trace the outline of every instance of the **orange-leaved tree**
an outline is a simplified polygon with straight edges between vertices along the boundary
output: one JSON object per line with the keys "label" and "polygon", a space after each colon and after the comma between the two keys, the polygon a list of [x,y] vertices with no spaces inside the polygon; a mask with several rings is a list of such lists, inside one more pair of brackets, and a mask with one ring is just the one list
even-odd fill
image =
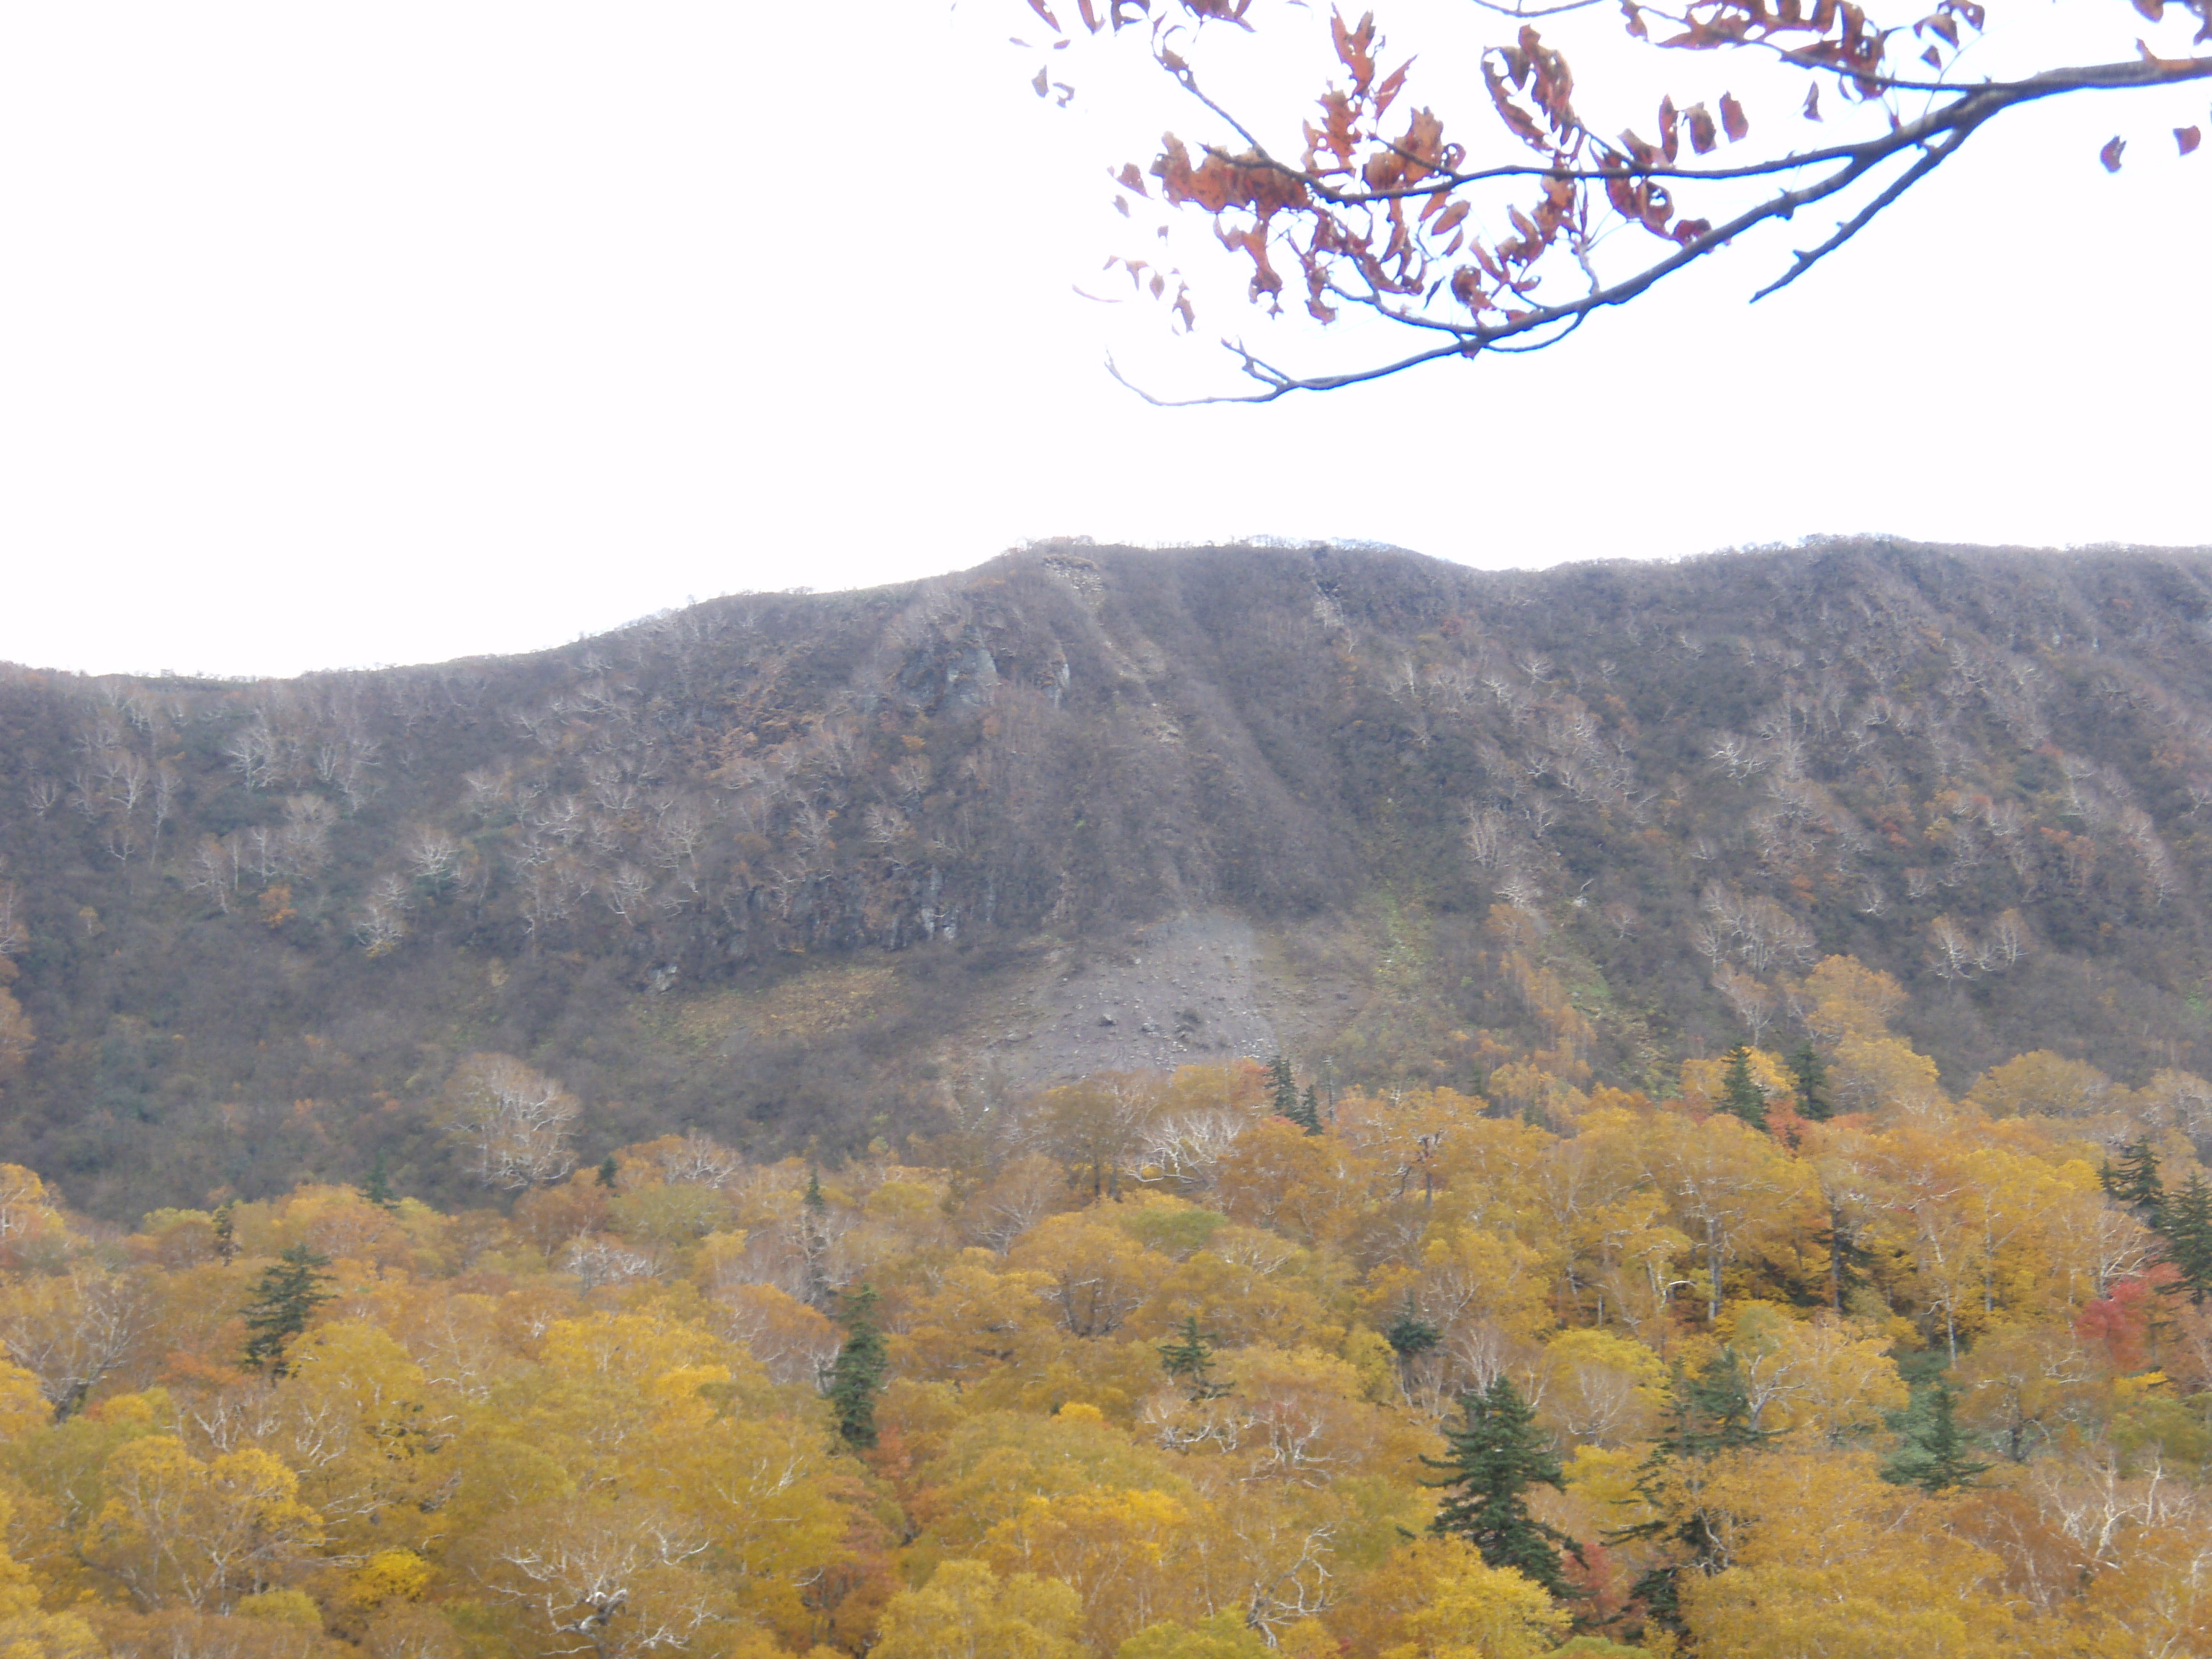
{"label": "orange-leaved tree", "polygon": [[[1753,297],[1784,288],[1850,240],[2002,115],[2061,97],[2155,93],[2212,77],[2212,0],[2141,0],[2104,6],[2089,63],[2051,62],[2082,48],[2047,44],[2046,20],[2014,0],[1921,0],[1925,14],[1876,17],[1851,0],[1619,0],[1619,35],[1577,44],[1604,58],[1602,84],[1577,104],[1577,78],[1559,42],[1589,20],[1558,21],[1616,0],[1468,0],[1498,22],[1483,45],[1440,25],[1420,64],[1388,51],[1374,15],[1328,16],[1333,67],[1310,104],[1252,88],[1295,31],[1318,17],[1299,0],[1026,0],[1057,51],[1091,38],[1143,42],[1157,67],[1189,96],[1200,134],[1166,134],[1147,171],[1131,161],[1115,175],[1120,211],[1194,210],[1249,269],[1250,299],[1273,313],[1292,290],[1320,323],[1362,313],[1400,325],[1399,343],[1346,367],[1301,371],[1230,346],[1253,390],[1191,401],[1267,402],[1294,391],[1334,389],[1442,360],[1540,349],[1770,222],[1829,216]],[[1195,319],[1189,283],[1158,254],[1110,260],[1190,328]],[[2166,141],[2188,156],[2204,135],[2191,102]],[[1074,95],[1052,58],[1032,84],[1064,105]],[[1632,58],[1650,74],[1651,104],[1626,90]],[[2099,152],[2106,169],[2119,172],[2129,138],[2118,132]],[[1707,64],[1660,72],[1659,52],[1705,55]]]}

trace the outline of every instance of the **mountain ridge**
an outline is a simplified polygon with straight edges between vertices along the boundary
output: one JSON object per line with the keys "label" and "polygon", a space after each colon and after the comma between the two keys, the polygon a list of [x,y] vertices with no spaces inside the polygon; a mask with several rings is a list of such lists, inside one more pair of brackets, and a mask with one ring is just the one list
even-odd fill
{"label": "mountain ridge", "polygon": [[1314,1076],[1483,1085],[1532,1056],[1656,1091],[1678,1060],[1790,1030],[1790,984],[1823,955],[1848,953],[1897,975],[1915,994],[1900,1022],[1955,1090],[2014,1051],[2050,1047],[2125,1077],[2212,1064],[2206,1006],[2212,842],[2212,552],[1950,550],[1862,538],[1786,550],[1483,573],[1401,551],[1322,545],[1161,550],[1044,543],[954,575],[843,593],[733,595],[528,656],[236,684],[0,671],[0,880],[14,891],[13,994],[32,1030],[0,1088],[0,1155],[40,1168],[100,1214],[357,1174],[378,1156],[426,1194],[459,1190],[438,1123],[444,1078],[467,1052],[514,1052],[578,1091],[589,1146],[690,1124],[758,1146],[835,1146],[929,1128],[969,1106],[1083,1071],[1283,1048]]}

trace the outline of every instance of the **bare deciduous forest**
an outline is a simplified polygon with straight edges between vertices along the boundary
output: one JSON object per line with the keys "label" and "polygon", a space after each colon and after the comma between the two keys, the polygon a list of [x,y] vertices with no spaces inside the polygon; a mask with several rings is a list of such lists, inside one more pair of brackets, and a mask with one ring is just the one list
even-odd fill
{"label": "bare deciduous forest", "polygon": [[234,684],[8,671],[0,688],[0,945],[6,951],[3,1148],[96,1214],[270,1194],[304,1178],[356,1180],[380,1158],[426,1196],[465,1190],[448,1133],[450,1074],[468,1053],[517,1054],[574,1092],[586,1152],[688,1126],[762,1154],[900,1139],[1075,1072],[1285,1051],[1337,1085],[1507,1091],[1518,1066],[1663,1095],[1681,1060],[1802,1040],[1807,971],[1835,953],[1892,973],[1910,993],[1898,1024],[1955,1094],[2010,1055],[2047,1049],[2132,1089],[2162,1072],[2212,1073],[2207,875],[2212,789],[2212,560],[2193,555],[2016,553],[1838,542],[1803,550],[1486,575],[1386,549],[1236,547],[1157,552],[1058,544],[1012,554],[966,574],[865,592],[720,599],[538,656]]}

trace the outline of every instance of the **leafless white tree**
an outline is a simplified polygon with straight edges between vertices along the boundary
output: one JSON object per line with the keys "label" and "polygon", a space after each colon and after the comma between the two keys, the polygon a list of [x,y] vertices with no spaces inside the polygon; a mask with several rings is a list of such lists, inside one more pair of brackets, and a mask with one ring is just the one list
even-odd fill
{"label": "leafless white tree", "polygon": [[559,1180],[574,1170],[575,1159],[568,1138],[580,1106],[558,1082],[538,1073],[517,1059],[501,1054],[478,1054],[467,1057],[458,1066],[447,1088],[447,1115],[454,1137],[465,1146],[479,1178],[490,1187],[512,1191]]}

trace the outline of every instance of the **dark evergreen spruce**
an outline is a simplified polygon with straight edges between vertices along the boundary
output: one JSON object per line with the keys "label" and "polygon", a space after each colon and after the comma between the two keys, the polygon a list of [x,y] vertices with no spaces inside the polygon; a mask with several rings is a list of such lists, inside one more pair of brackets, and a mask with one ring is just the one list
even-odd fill
{"label": "dark evergreen spruce", "polygon": [[284,1353],[289,1342],[301,1334],[316,1309],[331,1298],[321,1270],[329,1261],[301,1243],[282,1252],[274,1264],[264,1270],[243,1315],[249,1335],[241,1362],[249,1369],[265,1370],[279,1378],[289,1372]]}
{"label": "dark evergreen spruce", "polygon": [[214,1249],[220,1261],[227,1267],[235,1259],[236,1251],[234,1200],[225,1202],[214,1212],[212,1225]]}
{"label": "dark evergreen spruce", "polygon": [[2106,1193],[2116,1201],[2133,1207],[2146,1224],[2156,1230],[2166,1200],[2157,1154],[2146,1139],[2123,1144],[2117,1162],[2108,1162],[2099,1169],[2099,1179]]}
{"label": "dark evergreen spruce", "polygon": [[827,1200],[820,1183],[818,1170],[811,1170],[802,1199],[803,1212],[799,1236],[804,1261],[806,1289],[805,1299],[810,1305],[826,1312],[834,1310],[835,1297],[826,1273],[827,1251],[831,1240],[826,1219]]}
{"label": "dark evergreen spruce", "polygon": [[390,1182],[385,1154],[380,1152],[360,1190],[362,1197],[367,1202],[388,1212],[397,1211],[398,1200]]}
{"label": "dark evergreen spruce", "polygon": [[2160,1284],[2160,1289],[2169,1295],[2186,1295],[2193,1304],[2201,1307],[2212,1298],[2212,1193],[2201,1173],[2197,1173],[2176,1193],[2165,1200],[2158,1229],[2161,1238],[2160,1260],[2174,1270],[2176,1278]]}
{"label": "dark evergreen spruce", "polygon": [[596,1173],[597,1185],[605,1188],[614,1188],[617,1183],[619,1167],[613,1154],[610,1152],[598,1167]]}
{"label": "dark evergreen spruce", "polygon": [[1443,1339],[1440,1328],[1421,1317],[1409,1293],[1402,1308],[1382,1334],[1402,1363],[1408,1363],[1437,1346]]}
{"label": "dark evergreen spruce", "polygon": [[1738,1356],[1732,1347],[1723,1350],[1677,1389],[1676,1410],[1656,1443],[1665,1455],[1674,1457],[1709,1457],[1719,1452],[1756,1446],[1771,1437],[1771,1433],[1753,1426],[1749,1398]]}
{"label": "dark evergreen spruce", "polygon": [[1426,1467],[1443,1472],[1444,1478],[1427,1483],[1444,1492],[1431,1530],[1464,1538],[1476,1547],[1487,1565],[1515,1569],[1556,1596],[1570,1593],[1562,1574],[1561,1546],[1576,1550],[1570,1537],[1530,1515],[1523,1493],[1533,1485],[1560,1486],[1562,1466],[1547,1436],[1534,1426],[1534,1412],[1508,1378],[1501,1375],[1481,1394],[1468,1393],[1461,1399],[1461,1422],[1443,1428],[1449,1455],[1443,1459],[1422,1459]]}
{"label": "dark evergreen spruce", "polygon": [[1766,1099],[1764,1092],[1752,1076],[1749,1062],[1750,1049],[1740,1044],[1728,1053],[1729,1066],[1723,1075],[1721,1109],[1763,1130],[1766,1126]]}
{"label": "dark evergreen spruce", "polygon": [[1279,1052],[1269,1064],[1274,1113],[1298,1125],[1309,1134],[1319,1134],[1322,1130],[1310,1088],[1301,1097],[1288,1058]]}
{"label": "dark evergreen spruce", "polygon": [[1857,1228],[1844,1218],[1839,1206],[1830,1204],[1827,1225],[1815,1235],[1815,1241],[1829,1253],[1830,1306],[1838,1315],[1847,1311],[1850,1293],[1868,1283],[1867,1269],[1873,1259],[1872,1254],[1859,1242]]}
{"label": "dark evergreen spruce", "polygon": [[878,1442],[873,1407],[888,1371],[888,1354],[876,1311],[878,1297],[869,1285],[845,1294],[841,1312],[846,1339],[831,1369],[826,1390],[841,1437],[854,1449],[872,1449]]}
{"label": "dark evergreen spruce", "polygon": [[1893,1484],[1916,1486],[1930,1494],[1971,1485],[1974,1478],[1991,1467],[1990,1463],[1970,1457],[1954,1420],[1955,1392],[1939,1378],[1926,1388],[1916,1390],[1907,1410],[1891,1419],[1903,1437],[1899,1447],[1882,1466],[1882,1476]]}
{"label": "dark evergreen spruce", "polygon": [[1753,1448],[1771,1437],[1752,1424],[1748,1396],[1737,1355],[1726,1348],[1692,1378],[1677,1369],[1673,1379],[1671,1414],[1638,1472],[1637,1494],[1656,1511],[1651,1519],[1607,1534],[1607,1542],[1667,1540],[1677,1547],[1674,1559],[1658,1562],[1644,1572],[1631,1589],[1632,1599],[1642,1605],[1647,1620],[1679,1633],[1682,1631],[1678,1578],[1685,1568],[1699,1573],[1718,1570],[1723,1542],[1716,1518],[1692,1498],[1680,1502],[1671,1476],[1676,1465],[1706,1462],[1722,1452]]}
{"label": "dark evergreen spruce", "polygon": [[1214,1350],[1207,1334],[1201,1332],[1194,1315],[1188,1316],[1174,1338],[1158,1348],[1164,1370],[1182,1387],[1193,1402],[1217,1398],[1229,1392],[1227,1387],[1213,1380],[1212,1374]]}
{"label": "dark evergreen spruce", "polygon": [[1793,1079],[1798,1114],[1809,1121],[1825,1121],[1833,1115],[1833,1105],[1827,1097],[1825,1065],[1818,1053],[1808,1040],[1790,1056],[1788,1066]]}

